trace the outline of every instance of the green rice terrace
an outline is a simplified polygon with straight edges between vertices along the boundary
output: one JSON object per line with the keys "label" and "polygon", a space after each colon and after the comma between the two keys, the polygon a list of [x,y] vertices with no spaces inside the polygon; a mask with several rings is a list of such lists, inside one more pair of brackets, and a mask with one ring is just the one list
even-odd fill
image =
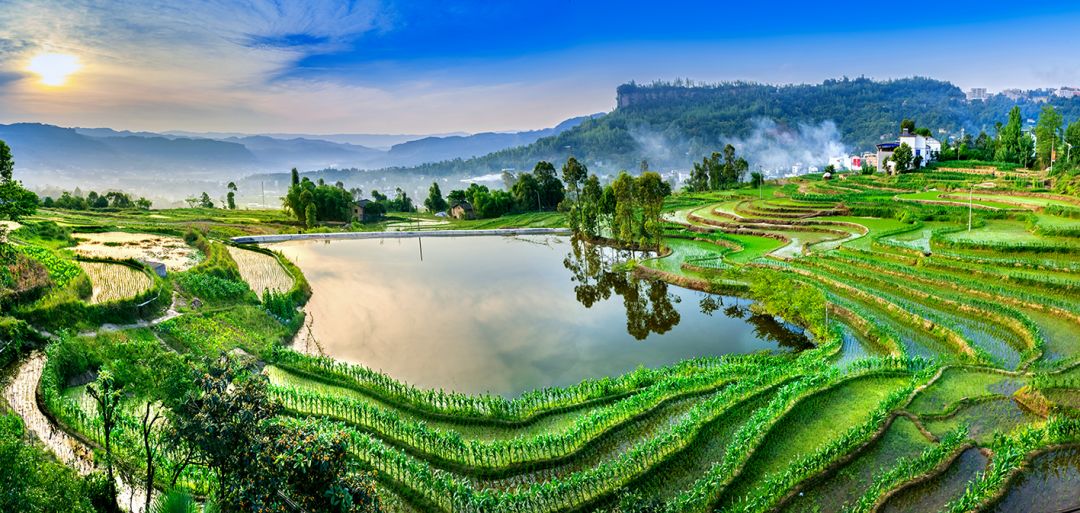
{"label": "green rice terrace", "polygon": [[[112,462],[122,505],[141,512],[146,493],[204,504],[244,489],[230,469],[272,464],[238,453],[232,438],[253,422],[306,434],[280,453],[314,483],[327,468],[361,470],[374,509],[405,512],[740,512],[1063,511],[1080,506],[1080,199],[1030,188],[1033,180],[995,181],[992,175],[955,172],[823,179],[813,176],[733,190],[668,195],[653,224],[648,204],[599,218],[586,242],[557,234],[541,239],[461,238],[442,246],[433,239],[399,240],[235,244],[231,237],[298,232],[295,221],[279,212],[206,210],[86,213],[42,208],[7,235],[15,254],[4,269],[3,398],[33,436],[73,473],[90,474]],[[536,258],[554,262],[555,283],[577,310],[553,307],[555,300],[526,302],[529,281],[498,286],[500,260]],[[569,215],[532,213],[480,221],[445,220],[424,214],[383,222],[370,230],[422,226],[424,230],[566,227]],[[420,285],[388,279],[420,268],[397,265],[418,251],[429,267],[440,259],[485,259],[480,273],[449,286],[435,272]],[[478,318],[499,318],[484,299],[510,297],[521,304],[495,332],[459,330],[439,312],[472,322],[449,303],[474,300]],[[618,241],[622,214],[661,235],[658,241]],[[213,415],[226,419],[216,446],[184,437]],[[744,318],[766,316],[804,342],[778,343]],[[394,256],[361,273],[352,258],[380,251]],[[343,308],[396,308],[404,313],[356,317]],[[260,485],[295,489],[308,482],[294,477]],[[751,341],[737,348],[726,340],[743,332]],[[564,342],[576,332],[601,340]],[[609,330],[582,331],[590,321]],[[483,247],[483,255],[452,252]]]}

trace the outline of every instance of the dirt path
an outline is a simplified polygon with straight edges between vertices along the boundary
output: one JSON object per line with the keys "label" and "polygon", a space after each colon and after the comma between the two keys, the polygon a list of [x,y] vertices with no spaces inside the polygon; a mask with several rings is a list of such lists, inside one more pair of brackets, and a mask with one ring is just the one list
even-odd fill
{"label": "dirt path", "polygon": [[90,337],[95,335],[100,332],[120,331],[130,329],[150,327],[161,323],[181,315],[177,310],[178,296],[174,293],[170,307],[162,316],[149,320],[140,320],[134,323],[121,325],[105,323],[101,325],[97,330],[82,332],[78,336]]}
{"label": "dirt path", "polygon": [[[81,475],[86,475],[100,468],[94,460],[92,449],[53,424],[40,409],[36,397],[37,386],[42,375],[46,360],[44,353],[35,352],[21,363],[11,382],[3,391],[3,397],[15,412],[22,418],[28,432],[34,436],[64,464],[74,469]],[[142,513],[144,509],[145,491],[142,487],[125,482],[118,475],[117,484],[120,505],[133,513]]]}

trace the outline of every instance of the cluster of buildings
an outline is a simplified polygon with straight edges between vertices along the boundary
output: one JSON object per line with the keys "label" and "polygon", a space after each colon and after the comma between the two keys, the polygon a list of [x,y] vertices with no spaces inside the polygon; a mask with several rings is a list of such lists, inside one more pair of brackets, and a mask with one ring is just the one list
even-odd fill
{"label": "cluster of buildings", "polygon": [[[911,148],[913,158],[919,158],[920,163],[926,163],[936,159],[941,150],[941,142],[934,137],[911,133],[907,129],[903,129],[897,140],[877,144],[875,152],[868,152],[858,155],[839,156],[830,158],[829,164],[839,171],[859,171],[864,165],[869,166],[895,174],[895,165],[889,159],[900,145],[905,144]],[[886,162],[887,169],[882,169],[882,162]],[[817,168],[810,168],[809,172],[817,172]],[[793,169],[793,176],[799,173]]]}
{"label": "cluster of buildings", "polygon": [[1052,88],[1028,90],[1016,89],[1005,89],[998,93],[991,93],[985,88],[970,88],[966,94],[967,101],[974,101],[979,100],[983,101],[988,100],[996,95],[1001,95],[1012,101],[1018,101],[1023,100],[1038,103],[1043,103],[1055,97],[1062,98],[1071,98],[1080,97],[1080,88],[1065,86],[1056,89]]}

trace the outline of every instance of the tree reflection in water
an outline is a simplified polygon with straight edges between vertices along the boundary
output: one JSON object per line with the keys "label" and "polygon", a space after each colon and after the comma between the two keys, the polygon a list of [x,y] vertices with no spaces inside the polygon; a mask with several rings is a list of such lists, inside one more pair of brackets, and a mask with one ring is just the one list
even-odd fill
{"label": "tree reflection in water", "polygon": [[662,281],[644,280],[634,277],[631,273],[612,269],[614,265],[633,256],[631,252],[589,244],[576,239],[571,242],[571,252],[564,260],[564,267],[572,272],[571,281],[576,283],[574,289],[577,300],[587,308],[600,301],[609,299],[613,293],[622,297],[626,312],[628,333],[638,340],[643,340],[653,333],[661,334],[669,332],[682,318],[673,305],[682,299],[668,291],[668,284]]}
{"label": "tree reflection in water", "polygon": [[[590,244],[575,238],[571,243],[571,251],[564,260],[563,265],[570,272],[577,301],[588,308],[601,301],[610,299],[613,293],[622,298],[626,311],[628,333],[638,340],[643,340],[653,333],[660,334],[668,332],[680,322],[681,317],[674,305],[681,302],[680,296],[669,292],[669,285],[664,281],[640,279],[625,271],[614,269],[616,265],[634,256],[631,252]],[[809,339],[801,332],[770,316],[755,313],[736,298],[732,304],[724,305],[724,296],[704,294],[698,305],[702,313],[711,315],[722,308],[727,317],[743,319],[754,327],[755,333],[759,338],[773,341],[782,347],[801,350],[812,346]]]}

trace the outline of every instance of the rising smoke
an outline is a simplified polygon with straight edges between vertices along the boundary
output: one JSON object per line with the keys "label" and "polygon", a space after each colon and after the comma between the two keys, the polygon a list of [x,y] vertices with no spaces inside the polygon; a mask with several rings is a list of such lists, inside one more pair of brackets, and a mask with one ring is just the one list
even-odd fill
{"label": "rising smoke", "polygon": [[799,124],[794,128],[782,126],[770,119],[759,118],[753,121],[754,126],[750,135],[744,138],[726,138],[723,142],[732,144],[740,155],[747,159],[753,169],[761,169],[768,173],[783,174],[792,170],[797,165],[803,174],[812,166],[820,168],[827,164],[831,158],[847,155],[847,148],[841,141],[841,137],[834,121],[825,121],[815,125],[807,124]]}
{"label": "rising smoke", "polygon": [[640,127],[630,129],[630,133],[644,157],[656,168],[665,168],[688,172],[691,161],[697,161],[714,151],[721,151],[724,145],[730,144],[736,148],[737,154],[749,161],[752,171],[761,170],[772,176],[784,175],[796,169],[798,173],[807,173],[812,168],[822,168],[834,158],[848,155],[848,149],[841,141],[840,131],[832,120],[814,124],[801,123],[793,126],[781,124],[771,119],[757,118],[752,121],[749,135],[742,137],[721,137],[714,141],[693,140],[681,135],[673,137],[670,131],[663,133]]}

